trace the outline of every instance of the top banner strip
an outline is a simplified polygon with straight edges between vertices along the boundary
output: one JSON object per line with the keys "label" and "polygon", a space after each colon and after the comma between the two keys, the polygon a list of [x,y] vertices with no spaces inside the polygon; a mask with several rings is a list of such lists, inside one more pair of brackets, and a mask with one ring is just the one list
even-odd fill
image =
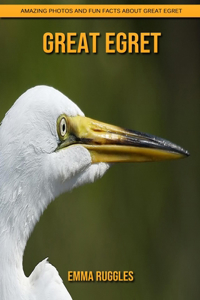
{"label": "top banner strip", "polygon": [[0,18],[200,18],[200,5],[178,5],[174,4],[168,5],[118,5],[109,5],[99,4],[91,5],[87,4],[83,5],[47,5],[0,5]]}

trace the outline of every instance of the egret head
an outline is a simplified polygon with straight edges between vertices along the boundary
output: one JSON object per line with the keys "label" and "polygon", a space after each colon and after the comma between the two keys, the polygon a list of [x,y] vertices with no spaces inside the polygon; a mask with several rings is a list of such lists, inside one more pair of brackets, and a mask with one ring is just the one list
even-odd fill
{"label": "egret head", "polygon": [[150,161],[179,158],[187,156],[188,152],[172,143],[154,136],[134,131],[122,129],[122,128],[100,122],[84,117],[83,113],[73,102],[60,92],[51,87],[43,86],[37,86],[24,93],[15,103],[6,115],[2,123],[0,133],[1,151],[4,155],[5,159],[4,163],[7,169],[6,174],[15,176],[15,182],[18,180],[25,182],[24,178],[29,178],[29,184],[38,187],[42,184],[43,190],[50,191],[51,199],[63,192],[85,183],[92,182],[103,175],[109,167],[109,163],[118,162],[125,162]]}

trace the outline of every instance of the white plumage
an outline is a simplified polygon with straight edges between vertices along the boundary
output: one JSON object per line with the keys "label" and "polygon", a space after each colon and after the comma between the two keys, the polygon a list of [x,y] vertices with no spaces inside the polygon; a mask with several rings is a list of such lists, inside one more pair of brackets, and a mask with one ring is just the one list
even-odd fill
{"label": "white plumage", "polygon": [[57,117],[64,113],[69,116],[84,115],[80,109],[70,100],[60,92],[50,87],[39,86],[29,90],[21,96],[7,113],[0,127],[0,245],[0,300],[7,300],[40,300],[63,300],[71,299],[56,269],[45,260],[39,264],[28,279],[24,274],[22,264],[23,253],[29,236],[44,210],[52,200],[60,194],[87,182],[91,182],[103,175],[108,168],[107,163],[91,164],[91,156],[87,149],[80,145],[67,148],[63,151],[55,152],[59,140],[56,128]]}

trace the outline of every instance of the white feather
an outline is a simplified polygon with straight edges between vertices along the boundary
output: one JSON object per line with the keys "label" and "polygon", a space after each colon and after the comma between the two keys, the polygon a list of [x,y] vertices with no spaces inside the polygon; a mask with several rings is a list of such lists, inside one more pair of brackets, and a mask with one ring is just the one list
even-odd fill
{"label": "white feather", "polygon": [[45,86],[38,86],[29,90],[19,98],[7,113],[0,127],[0,250],[0,300],[67,300],[71,298],[55,268],[45,260],[38,264],[28,279],[23,272],[22,260],[25,247],[28,239],[35,225],[44,210],[52,200],[60,194],[80,185],[91,182],[103,176],[109,166],[105,163],[91,164],[91,157],[89,151],[80,145],[66,148],[55,153],[59,140],[56,127],[56,123],[59,116],[64,113],[69,116],[84,115],[80,109],[67,97],[53,88]]}

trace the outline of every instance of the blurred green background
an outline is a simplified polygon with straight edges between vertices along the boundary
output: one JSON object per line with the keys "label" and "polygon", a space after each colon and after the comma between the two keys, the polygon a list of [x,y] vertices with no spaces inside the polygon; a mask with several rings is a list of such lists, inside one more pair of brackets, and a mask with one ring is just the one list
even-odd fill
{"label": "blurred green background", "polygon": [[[182,299],[199,299],[199,258],[200,248],[199,231],[200,227],[199,174],[200,161],[199,156],[200,141],[199,136],[200,114],[200,45],[199,41],[200,21],[196,19],[57,19],[35,20],[25,19],[0,19],[0,71],[1,93],[0,119],[3,119],[5,113],[19,96],[30,87],[43,84],[55,87],[77,103],[87,116],[109,123],[154,134],[170,140],[189,150],[192,156],[185,160],[143,164],[121,164],[113,166],[103,178],[95,183],[81,187],[56,199],[47,209],[37,225],[28,243],[24,258],[24,268],[27,276],[31,273],[36,264],[44,258],[49,257],[49,261],[57,268],[66,286],[74,300],[95,299],[135,299],[139,300]],[[98,54],[44,54],[42,47],[42,37],[46,31],[55,32],[101,32]],[[163,32],[159,44],[159,54],[106,54],[104,48],[104,33],[109,31],[120,32]],[[135,274],[135,283],[70,283],[67,279],[68,270],[133,270]],[[93,3],[88,1],[75,1],[72,3]],[[59,1],[60,4],[71,3],[67,1]],[[121,0],[112,3],[123,3]],[[38,0],[33,3],[43,3]]]}

